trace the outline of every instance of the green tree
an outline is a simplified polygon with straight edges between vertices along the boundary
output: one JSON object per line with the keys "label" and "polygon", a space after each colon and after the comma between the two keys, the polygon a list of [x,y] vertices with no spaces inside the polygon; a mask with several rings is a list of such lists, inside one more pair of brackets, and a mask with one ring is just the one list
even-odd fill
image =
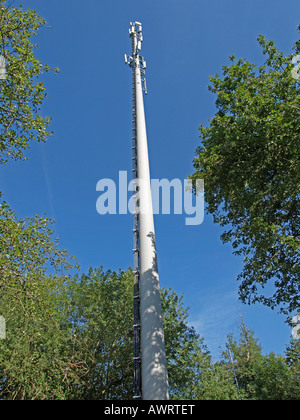
{"label": "green tree", "polygon": [[[31,271],[17,278],[12,287],[9,282],[1,285],[0,307],[7,321],[7,339],[0,341],[0,400],[19,399],[120,400],[133,398],[133,313],[132,308],[133,276],[131,271],[105,272],[102,268],[89,270],[88,274],[64,275],[60,272],[50,275],[46,275],[46,267],[54,261],[55,267],[66,259],[54,247],[46,259],[37,263]],[[254,333],[242,323],[239,339],[229,336],[222,360],[213,362],[203,341],[188,322],[188,313],[181,298],[172,290],[162,289],[162,304],[171,399],[193,400],[284,399],[299,399],[299,342],[292,341],[284,357],[271,353],[264,357]],[[28,244],[39,242],[37,232],[43,228],[31,220],[31,226],[36,226],[36,233],[33,228],[29,236],[25,226],[16,241],[22,243],[25,237]]]}
{"label": "green tree", "polygon": [[195,398],[193,399],[200,400],[242,400],[242,393],[239,389],[236,383],[235,375],[231,368],[229,367],[221,361],[218,361],[214,363],[210,359],[210,363],[206,367],[201,373],[201,375],[197,378],[196,387]]}
{"label": "green tree", "polygon": [[133,279],[131,271],[118,273],[109,271],[104,272],[102,268],[97,269],[90,269],[88,274],[76,275],[69,283],[69,307],[65,315],[71,324],[73,334],[76,338],[78,344],[76,348],[84,365],[88,366],[84,378],[84,384],[74,391],[72,398],[88,400],[101,399],[129,399],[133,397],[133,325],[132,290]]}
{"label": "green tree", "polygon": [[[28,399],[63,398],[69,385],[73,380],[76,364],[68,342],[72,337],[61,328],[62,318],[62,313],[58,310],[66,293],[64,289],[64,283],[67,278],[66,273],[71,266],[67,252],[58,249],[57,243],[49,226],[49,220],[37,216],[26,219],[18,219],[6,204],[1,204],[0,209],[0,313],[6,319],[6,340],[0,340],[0,399]],[[45,275],[52,271],[53,275]]]}
{"label": "green tree", "polygon": [[179,297],[176,292],[169,289],[162,289],[161,294],[163,318],[164,322],[164,330],[166,347],[167,365],[171,398],[176,399],[196,399],[198,387],[199,386],[198,379],[210,363],[210,359],[208,350],[204,344],[204,339],[199,337],[194,328],[188,325],[188,314],[187,310],[183,305],[183,296]]}
{"label": "green tree", "polygon": [[162,289],[161,295],[162,299],[162,306],[166,347],[167,365],[169,378],[170,394],[172,399],[192,400],[224,400],[239,399],[238,391],[234,383],[232,374],[219,363],[213,363],[210,353],[204,342],[204,338],[200,338],[193,327],[188,324],[188,311],[183,304],[183,296],[179,297],[176,293],[170,289]]}
{"label": "green tree", "polygon": [[238,278],[241,282],[239,293],[241,301],[245,303],[261,302],[272,308],[279,306],[281,311],[288,313],[300,307],[300,247],[299,203],[300,171],[300,126],[299,122],[300,112],[299,78],[294,68],[293,59],[300,51],[300,41],[296,42],[293,53],[286,56],[276,48],[273,41],[268,41],[261,35],[258,40],[266,57],[266,63],[258,67],[244,59],[236,60],[231,56],[232,64],[223,68],[223,78],[218,75],[210,78],[211,84],[208,89],[217,95],[216,105],[218,111],[210,121],[209,127],[200,126],[200,136],[203,144],[198,147],[194,161],[195,171],[191,178],[205,178],[205,195],[208,212],[212,214],[215,222],[228,229],[222,235],[223,242],[231,242],[236,255],[244,255],[244,268]]}
{"label": "green tree", "polygon": [[[9,295],[7,292],[1,295],[0,307],[7,321],[7,340],[0,340],[0,399],[53,399],[114,400],[131,399],[133,395],[133,276],[131,271],[104,272],[102,268],[90,270],[88,274],[77,275],[46,275],[41,266],[38,270],[19,277],[20,287]],[[210,360],[207,350],[192,327],[187,324],[187,313],[182,304],[182,299],[170,290],[162,290],[162,303],[165,328],[171,397],[182,399],[197,398],[203,372],[210,366]],[[28,244],[34,241],[35,236],[28,238]],[[51,260],[45,260],[46,266]],[[50,253],[50,259],[55,256]]]}
{"label": "green tree", "polygon": [[300,340],[291,339],[290,343],[286,348],[285,356],[287,365],[289,369],[291,377],[291,384],[288,391],[289,398],[292,399],[300,400]]}
{"label": "green tree", "polygon": [[[5,340],[0,340],[0,399],[28,399],[63,398],[69,393],[69,388],[80,376],[79,371],[82,367],[75,358],[72,350],[74,346],[67,342],[74,338],[61,328],[62,314],[58,309],[61,305],[60,301],[65,294],[64,289],[65,275],[70,267],[69,258],[66,251],[59,250],[51,229],[52,221],[44,217],[36,216],[23,219],[18,218],[5,202],[0,202],[0,314],[5,317],[7,330]],[[40,79],[41,73],[51,71],[50,67],[41,63],[35,55],[36,45],[32,43],[33,36],[47,23],[33,10],[23,10],[21,6],[13,8],[13,2],[7,6],[5,0],[0,0],[0,47],[1,63],[5,58],[5,77],[1,69],[0,92],[0,163],[4,163],[9,159],[24,159],[23,151],[30,147],[30,141],[45,141],[50,134],[47,130],[51,119],[41,115],[40,108],[46,96],[45,88]]]}
{"label": "green tree", "polygon": [[[133,293],[133,277],[131,271],[105,272],[100,268],[95,270],[91,268],[87,275],[75,276],[70,287],[70,313],[67,317],[73,326],[73,330],[79,343],[86,343],[85,350],[82,354],[85,364],[89,369],[84,379],[85,385],[78,388],[75,398],[84,399],[131,399],[133,395],[133,307],[132,299]],[[161,293],[170,389],[171,397],[177,399],[184,399],[195,398],[195,379],[207,364],[208,356],[206,347],[193,328],[188,325],[187,318],[187,311],[183,306],[182,298],[178,297],[174,291],[162,289]]]}
{"label": "green tree", "polygon": [[253,331],[251,330],[241,320],[240,327],[240,335],[238,341],[234,338],[233,334],[229,334],[226,345],[226,349],[223,353],[223,358],[227,365],[227,369],[233,373],[235,383],[240,392],[243,396],[251,399],[254,394],[253,385],[255,381],[257,370],[257,366],[262,362],[262,349],[254,335]]}
{"label": "green tree", "polygon": [[288,358],[271,352],[266,355],[262,355],[262,349],[254,335],[253,331],[242,322],[240,323],[240,334],[237,341],[232,335],[229,335],[226,345],[226,349],[223,354],[223,364],[233,371],[236,384],[238,387],[241,399],[252,400],[286,400],[299,399],[299,374],[296,373],[297,368],[292,369],[293,363],[298,363],[299,359],[299,353],[292,347],[290,354],[293,354],[289,363]]}
{"label": "green tree", "polygon": [[285,358],[272,352],[262,357],[261,362],[256,365],[256,374],[251,389],[251,398],[259,400],[286,400],[291,399],[290,386],[291,388],[291,373],[288,368]]}
{"label": "green tree", "polygon": [[38,30],[46,25],[45,20],[39,16],[35,10],[24,10],[20,7],[6,7],[6,0],[0,0],[0,54],[6,61],[6,78],[0,81],[0,162],[4,163],[9,158],[18,159],[23,158],[23,151],[29,147],[31,140],[46,141],[50,134],[47,130],[51,119],[41,115],[40,108],[46,96],[45,86],[39,79],[40,74],[51,70],[48,64],[42,65],[35,55],[35,50],[38,46],[31,41],[33,36],[37,34]]}

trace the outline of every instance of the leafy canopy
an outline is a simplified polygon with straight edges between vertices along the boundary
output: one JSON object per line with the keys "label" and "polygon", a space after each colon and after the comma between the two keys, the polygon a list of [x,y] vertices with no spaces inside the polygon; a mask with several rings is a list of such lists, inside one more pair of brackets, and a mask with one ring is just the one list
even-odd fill
{"label": "leafy canopy", "polygon": [[222,361],[223,367],[233,372],[235,381],[240,399],[249,400],[297,400],[300,398],[299,387],[299,369],[297,369],[297,363],[299,363],[299,342],[291,341],[290,345],[287,349],[288,357],[277,355],[273,352],[266,355],[262,355],[262,349],[252,330],[250,329],[241,321],[238,341],[231,333],[228,338]]}
{"label": "leafy canopy", "polygon": [[[61,329],[61,314],[58,310],[64,295],[64,285],[68,278],[65,274],[71,267],[70,260],[66,251],[59,250],[48,220],[39,216],[23,219],[17,218],[5,202],[0,205],[0,314],[5,317],[7,334],[5,340],[0,340],[0,399],[43,399],[47,396],[53,398],[59,398],[65,395],[66,384],[73,379],[76,366],[74,358],[67,350],[71,336]],[[52,271],[53,275],[45,274]]]}
{"label": "leafy canopy", "polygon": [[46,141],[50,134],[47,130],[51,118],[41,116],[40,109],[46,95],[45,86],[38,78],[43,73],[51,70],[48,64],[43,65],[35,55],[35,50],[38,46],[33,44],[31,40],[38,30],[46,25],[45,20],[39,16],[35,10],[24,10],[20,7],[5,7],[5,0],[0,0],[0,55],[6,60],[6,78],[0,81],[0,163],[6,162],[7,158],[22,159],[24,150],[28,148],[31,140]]}
{"label": "leafy canopy", "polygon": [[[231,242],[235,255],[244,255],[244,268],[238,278],[241,282],[240,287],[240,297],[243,302],[250,303],[259,301],[273,308],[279,306],[281,311],[288,313],[300,307],[300,220],[299,215],[300,193],[300,108],[299,71],[295,70],[294,62],[300,51],[300,41],[296,42],[293,53],[286,56],[276,48],[273,41],[268,41],[261,35],[258,40],[266,57],[265,64],[259,67],[242,58],[236,61],[234,56],[230,57],[232,64],[223,68],[223,78],[218,75],[210,78],[211,84],[208,89],[217,95],[216,105],[218,111],[210,121],[209,127],[200,126],[200,136],[203,142],[197,149],[194,161],[195,171],[191,178],[205,178],[207,209],[213,216],[215,222],[227,228],[222,237],[223,242]],[[264,289],[268,284],[268,293]]]}
{"label": "leafy canopy", "polygon": [[[117,273],[98,268],[89,270],[88,274],[63,276],[57,275],[47,276],[40,271],[26,276],[17,283],[12,291],[0,295],[0,306],[7,320],[7,339],[0,341],[0,399],[81,399],[85,400],[132,399],[133,395],[133,293],[133,276],[131,270]],[[197,394],[197,382],[205,367],[209,366],[210,360],[206,350],[194,329],[187,324],[187,312],[177,294],[168,290],[162,290],[163,312],[167,342],[167,354],[172,398],[195,398]]]}

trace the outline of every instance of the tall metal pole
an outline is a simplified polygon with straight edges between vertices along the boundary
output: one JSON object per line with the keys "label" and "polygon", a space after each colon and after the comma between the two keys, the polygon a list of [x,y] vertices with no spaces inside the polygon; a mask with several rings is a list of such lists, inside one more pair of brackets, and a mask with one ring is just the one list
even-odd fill
{"label": "tall metal pole", "polygon": [[[125,62],[131,66],[133,71],[133,174],[136,184],[134,195],[136,206],[134,217],[134,304],[135,319],[134,323],[135,341],[134,367],[135,373],[135,388],[136,398],[141,398],[145,400],[169,400],[169,393],[162,314],[155,239],[150,179],[149,161],[143,95],[143,89],[146,94],[146,82],[142,87],[142,76],[146,67],[144,59],[140,55],[142,37],[142,24],[134,21],[130,26],[129,33],[132,40],[132,56],[125,55]],[[141,366],[141,375],[138,371]]]}

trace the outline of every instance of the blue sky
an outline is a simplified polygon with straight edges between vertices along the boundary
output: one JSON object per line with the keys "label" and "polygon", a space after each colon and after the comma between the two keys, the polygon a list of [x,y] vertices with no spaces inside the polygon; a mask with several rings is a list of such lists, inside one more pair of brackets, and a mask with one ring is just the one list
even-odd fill
{"label": "blue sky", "polygon": [[[49,97],[43,106],[43,114],[53,116],[52,129],[55,135],[45,144],[33,144],[28,154],[29,162],[11,162],[0,169],[0,189],[19,216],[29,216],[37,212],[56,219],[55,231],[61,247],[66,248],[77,258],[83,273],[91,266],[114,270],[125,269],[132,265],[132,215],[111,215],[101,216],[96,212],[97,180],[104,178],[118,179],[119,170],[127,170],[131,175],[131,70],[124,65],[123,53],[131,53],[131,43],[128,35],[129,21],[136,20],[142,22],[144,39],[142,52],[147,62],[147,78],[148,94],[145,99],[151,174],[152,178],[185,179],[193,170],[192,163],[195,151],[200,142],[198,130],[200,123],[206,124],[215,112],[215,98],[207,89],[210,74],[220,73],[223,65],[229,64],[228,56],[233,55],[259,64],[263,64],[263,56],[256,39],[260,33],[273,40],[282,51],[288,54],[297,38],[299,0],[257,0],[183,0],[88,0],[84,2],[76,0],[22,0],[23,7],[36,9],[48,22],[52,29],[41,29],[37,39],[39,46],[37,54],[42,61],[61,69],[60,75],[46,75],[45,80]],[[221,244],[219,227],[207,215],[200,226],[185,226],[184,215],[155,215],[155,221],[160,285],[173,288],[178,294],[184,294],[184,302],[190,309],[190,320],[215,356],[219,355],[219,346],[224,346],[227,333],[236,331],[242,313],[245,323],[254,330],[262,345],[265,353],[272,351],[282,353],[290,338],[290,328],[284,322],[284,317],[262,306],[242,306],[237,299],[238,284],[236,278],[242,267],[242,260],[232,255],[231,246]]]}

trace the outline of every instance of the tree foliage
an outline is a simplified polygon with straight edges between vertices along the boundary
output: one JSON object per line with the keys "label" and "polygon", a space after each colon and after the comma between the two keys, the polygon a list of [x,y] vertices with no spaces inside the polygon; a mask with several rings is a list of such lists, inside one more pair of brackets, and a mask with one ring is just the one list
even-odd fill
{"label": "tree foliage", "polygon": [[[133,399],[133,351],[134,347],[133,338],[133,276],[131,270],[124,272],[105,272],[101,269],[91,269],[87,275],[76,276],[71,282],[70,306],[71,312],[68,316],[73,326],[73,331],[79,343],[85,343],[87,349],[82,355],[88,368],[87,373],[84,378],[85,385],[77,389],[77,399]],[[199,368],[208,357],[205,347],[193,328],[187,325],[187,312],[180,299],[174,291],[162,289],[162,305],[170,386],[171,398],[188,399],[193,395],[193,384]]]}
{"label": "tree foliage", "polygon": [[37,34],[38,30],[47,24],[34,10],[24,10],[20,7],[6,7],[4,0],[0,0],[0,55],[6,59],[6,79],[0,81],[0,162],[4,163],[9,158],[18,159],[23,158],[24,151],[32,140],[45,141],[50,134],[47,130],[51,119],[41,115],[40,108],[46,96],[45,86],[39,79],[40,74],[51,70],[48,64],[43,65],[36,56],[35,50],[38,46],[32,43],[32,37]]}
{"label": "tree foliage", "polygon": [[228,335],[228,340],[226,344],[226,349],[223,353],[223,364],[233,371],[236,384],[238,388],[240,398],[246,400],[296,400],[300,399],[299,386],[299,377],[298,363],[300,358],[299,347],[299,342],[291,340],[290,347],[287,347],[287,355],[293,353],[293,357],[292,361],[287,357],[277,355],[273,352],[263,356],[261,347],[254,335],[253,331],[246,326],[242,320],[240,327],[240,334],[238,340],[232,335]]}
{"label": "tree foliage", "polygon": [[[80,367],[72,352],[73,344],[67,341],[75,339],[61,328],[61,312],[58,308],[64,295],[65,274],[71,267],[70,260],[67,252],[59,249],[57,242],[54,238],[50,219],[38,216],[19,219],[2,198],[0,194],[0,315],[5,317],[7,333],[5,340],[0,340],[0,399],[51,399],[67,397],[71,383],[76,383],[76,378],[81,377],[77,372]],[[5,78],[1,72],[0,89],[0,163],[4,163],[9,159],[24,159],[23,151],[29,147],[32,140],[45,141],[50,134],[47,130],[51,118],[41,116],[40,108],[46,96],[45,85],[39,80],[42,73],[52,70],[47,64],[43,66],[36,56],[35,51],[37,47],[31,40],[46,23],[34,10],[23,10],[21,6],[17,7],[0,0],[0,56],[5,59]]]}
{"label": "tree foliage", "polygon": [[[209,90],[217,95],[216,105],[218,110],[216,114],[210,121],[209,127],[200,126],[200,136],[203,144],[198,147],[194,161],[195,171],[191,178],[205,178],[205,193],[208,212],[212,214],[215,222],[227,228],[222,237],[223,242],[231,242],[235,254],[244,256],[244,268],[238,278],[241,282],[240,287],[240,297],[243,303],[251,303],[260,301],[274,309],[277,305],[286,314],[300,307],[300,238],[299,211],[300,197],[299,193],[300,181],[300,114],[299,75],[295,72],[293,58],[299,54],[300,42],[295,43],[293,54],[286,56],[276,48],[273,41],[268,41],[261,35],[258,40],[266,57],[265,65],[258,67],[244,59],[236,60],[231,56],[232,64],[223,68],[223,78],[218,75],[211,77]],[[268,293],[263,289],[268,285]]]}
{"label": "tree foliage", "polygon": [[[131,399],[133,395],[133,317],[132,305],[133,276],[131,271],[116,273],[99,269],[90,269],[88,274],[61,277],[55,276],[39,276],[38,291],[34,283],[27,286],[30,291],[30,298],[24,293],[19,295],[17,303],[1,295],[1,307],[7,319],[7,339],[0,341],[0,389],[1,399],[81,399],[85,400],[106,399]],[[195,379],[209,362],[208,355],[202,350],[202,342],[192,327],[187,326],[187,314],[175,292],[163,291],[164,316],[167,341],[167,350],[172,398],[186,398],[195,397]],[[23,307],[27,304],[31,309],[24,315]]]}
{"label": "tree foliage", "polygon": [[69,307],[70,311],[67,315],[72,327],[72,332],[76,337],[81,356],[87,369],[84,379],[84,385],[75,390],[75,394],[78,399],[90,400],[95,399],[129,399],[133,397],[133,369],[132,365],[133,349],[133,333],[132,288],[133,280],[131,272],[104,272],[102,268],[97,269],[90,269],[88,274],[74,277],[69,284],[70,298]]}
{"label": "tree foliage", "polygon": [[[57,295],[61,300],[62,292],[61,288],[64,280],[62,276],[71,266],[67,252],[59,250],[57,243],[53,238],[53,232],[49,226],[49,220],[37,216],[30,218],[18,219],[5,202],[1,204],[0,210],[0,315],[5,317],[7,333],[5,340],[0,340],[0,399],[42,399],[46,397],[61,397],[63,385],[73,373],[74,369],[72,356],[65,357],[66,336],[60,326],[60,313],[57,309]],[[55,273],[51,276],[46,276],[46,271]],[[59,345],[59,353],[55,354]]]}
{"label": "tree foliage", "polygon": [[[133,398],[133,319],[132,314],[133,276],[131,271],[116,273],[99,268],[89,270],[88,274],[62,276],[42,274],[32,282],[27,284],[27,293],[20,293],[18,300],[8,299],[2,293],[0,304],[7,317],[7,339],[0,341],[0,399],[85,400],[127,400]],[[265,356],[253,333],[242,323],[238,340],[230,334],[221,360],[213,361],[203,340],[188,323],[188,313],[181,298],[173,290],[162,289],[162,304],[171,399],[192,400],[267,400],[300,399],[299,342],[291,341],[285,357],[271,353]]]}

